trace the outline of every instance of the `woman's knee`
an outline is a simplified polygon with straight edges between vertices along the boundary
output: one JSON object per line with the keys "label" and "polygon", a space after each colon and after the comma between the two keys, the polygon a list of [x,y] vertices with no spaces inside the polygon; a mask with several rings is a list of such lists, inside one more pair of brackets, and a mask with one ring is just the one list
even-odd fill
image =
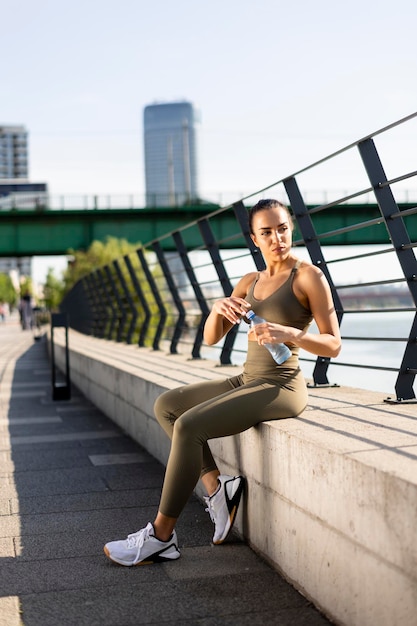
{"label": "woman's knee", "polygon": [[163,425],[165,421],[169,421],[171,423],[175,421],[175,417],[173,413],[173,407],[174,405],[172,395],[172,390],[168,390],[170,391],[163,392],[156,400],[154,404],[154,413],[158,422]]}
{"label": "woman's knee", "polygon": [[180,440],[184,442],[188,442],[189,444],[196,443],[200,445],[206,442],[207,439],[202,434],[198,426],[198,418],[197,420],[193,418],[193,409],[185,413],[176,420],[174,426],[174,432],[176,440]]}

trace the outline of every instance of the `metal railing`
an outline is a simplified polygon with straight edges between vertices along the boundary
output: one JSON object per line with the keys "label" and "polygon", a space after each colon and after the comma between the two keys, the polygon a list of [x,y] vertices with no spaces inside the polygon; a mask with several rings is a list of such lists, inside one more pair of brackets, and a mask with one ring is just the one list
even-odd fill
{"label": "metal railing", "polygon": [[[136,210],[143,208],[157,208],[167,206],[165,194],[158,197],[155,193],[150,203],[146,201],[145,194],[50,194],[46,192],[15,192],[0,196],[0,210],[7,211],[11,210],[32,211],[69,211],[73,210],[82,211],[131,209]],[[330,198],[345,197],[347,203],[355,200],[356,192],[347,188],[343,190],[333,189],[307,189],[303,191],[303,197],[306,205],[324,205],[328,203]],[[190,206],[210,204],[215,204],[219,206],[227,206],[234,202],[236,198],[251,197],[251,193],[246,194],[233,192],[209,192],[196,199]],[[417,188],[406,187],[398,190],[396,199],[398,203],[403,204],[417,203]],[[367,193],[361,193],[361,204],[375,204],[375,197],[370,188]],[[178,195],[169,206],[177,208],[183,208],[191,204],[184,202]]]}
{"label": "metal railing", "polygon": [[[417,206],[401,211],[398,198],[403,185],[417,177],[413,167],[387,178],[376,143],[394,130],[417,122],[416,113],[386,127],[307,167],[231,204],[148,243],[133,254],[117,259],[80,280],[64,299],[61,309],[69,313],[71,326],[82,332],[109,339],[159,349],[168,345],[171,354],[184,349],[195,359],[209,354],[203,345],[203,326],[214,299],[229,295],[238,279],[246,272],[265,267],[249,235],[247,209],[263,197],[274,197],[290,205],[296,226],[294,244],[297,256],[304,255],[326,275],[332,291],[344,343],[360,347],[354,357],[346,361],[301,354],[301,360],[312,365],[313,386],[330,385],[328,378],[329,366],[395,373],[395,399],[386,399],[398,403],[415,401],[414,383],[417,372],[417,263],[415,253],[416,241],[411,240],[410,233],[415,225]],[[356,162],[363,183],[353,192],[341,196],[329,195],[326,202],[307,209],[303,181],[323,166],[340,167],[339,160],[348,156]],[[349,233],[360,229],[385,229],[392,243],[375,249],[356,251],[348,247],[332,249],[332,238],[341,233]],[[217,347],[209,349],[224,366],[243,361],[244,355],[243,331],[236,326]],[[372,220],[354,221],[349,213],[349,201],[371,193],[378,204],[379,214]],[[355,325],[355,320],[370,318],[372,327],[376,315],[380,319],[400,315],[400,336],[394,336],[393,324],[378,334],[365,330],[365,321]],[[235,236],[224,237],[211,221],[219,212],[225,212],[236,225]],[[328,232],[316,232],[315,216],[325,211],[331,212],[338,227]],[[402,346],[399,362],[381,362],[381,355],[387,353],[386,345]],[[376,343],[379,347],[375,362],[367,363],[367,357]],[[162,244],[169,237],[175,252],[164,252]],[[379,273],[377,280],[369,271],[375,262]],[[391,147],[387,162],[396,163]],[[201,242],[191,247],[188,241]]]}

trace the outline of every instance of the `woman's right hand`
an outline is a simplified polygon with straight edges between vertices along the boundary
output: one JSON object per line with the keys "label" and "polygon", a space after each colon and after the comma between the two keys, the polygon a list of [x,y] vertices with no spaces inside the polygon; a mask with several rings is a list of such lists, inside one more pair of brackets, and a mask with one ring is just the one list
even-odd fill
{"label": "woman's right hand", "polygon": [[250,310],[251,306],[247,301],[239,297],[232,296],[224,298],[215,301],[212,308],[213,312],[224,317],[226,319],[233,324],[238,323],[242,317]]}

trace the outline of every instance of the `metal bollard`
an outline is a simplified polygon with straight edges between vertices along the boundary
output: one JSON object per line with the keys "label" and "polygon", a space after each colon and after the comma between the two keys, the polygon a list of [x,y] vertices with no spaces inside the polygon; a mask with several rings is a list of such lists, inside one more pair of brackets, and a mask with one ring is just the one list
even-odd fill
{"label": "metal bollard", "polygon": [[[70,378],[69,359],[68,336],[68,313],[53,313],[51,316],[51,359],[52,381],[52,400],[69,400],[71,397],[71,387]],[[57,380],[57,370],[55,362],[54,328],[58,327],[65,327],[65,362],[66,366],[65,371],[65,381]]]}

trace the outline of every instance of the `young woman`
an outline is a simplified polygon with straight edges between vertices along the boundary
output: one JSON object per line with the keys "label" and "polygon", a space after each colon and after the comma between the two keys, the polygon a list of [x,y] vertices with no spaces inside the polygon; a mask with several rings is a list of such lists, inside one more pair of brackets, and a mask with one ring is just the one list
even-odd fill
{"label": "young woman", "polygon": [[[249,219],[252,240],[262,253],[266,266],[264,271],[247,273],[238,283],[230,296],[215,301],[205,324],[204,339],[209,346],[216,343],[251,310],[267,321],[250,329],[246,362],[242,373],[231,378],[187,385],[163,393],[155,402],[155,416],[172,441],[159,508],[154,522],[123,540],[106,543],[104,553],[113,561],[128,566],[178,559],[180,555],[175,527],[176,522],[200,477],[207,492],[207,509],[215,526],[213,543],[222,544],[233,525],[244,484],[244,477],[221,475],[211,454],[208,443],[210,439],[237,434],[263,421],[299,416],[307,405],[307,388],[297,359],[300,347],[316,356],[337,357],[341,347],[340,332],[328,282],[320,269],[296,257],[292,250],[293,223],[288,209],[277,200],[261,200],[250,210]],[[265,347],[267,343],[286,343],[293,352],[288,360],[279,366]],[[313,318],[316,323],[319,333],[310,333],[308,329]]]}

